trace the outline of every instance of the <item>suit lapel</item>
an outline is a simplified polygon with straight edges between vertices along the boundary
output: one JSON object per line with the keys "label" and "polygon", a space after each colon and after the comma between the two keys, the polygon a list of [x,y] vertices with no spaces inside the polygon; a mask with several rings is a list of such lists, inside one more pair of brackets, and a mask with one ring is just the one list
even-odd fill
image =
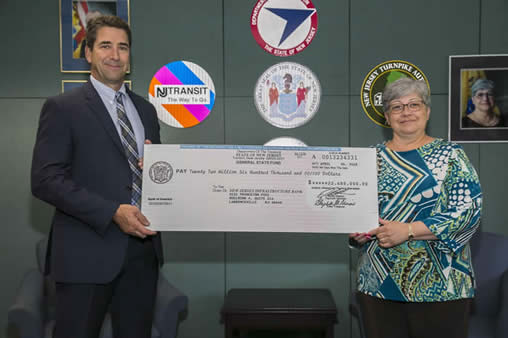
{"label": "suit lapel", "polygon": [[113,142],[117,147],[120,152],[125,156],[125,151],[119,136],[116,128],[102,100],[89,80],[84,86],[86,94],[86,98],[87,102],[93,113],[101,123],[105,129],[108,135],[112,138]]}
{"label": "suit lapel", "polygon": [[146,133],[146,129],[147,125],[146,117],[142,109],[140,100],[139,99],[136,95],[134,95],[132,91],[131,92],[127,86],[126,87],[126,91],[134,105],[137,111]]}
{"label": "suit lapel", "polygon": [[148,127],[150,126],[149,122],[147,118],[146,112],[142,109],[144,104],[143,99],[136,95],[126,87],[126,91],[134,105],[137,111],[144,129],[145,137],[145,139],[150,139],[150,138],[152,132]]}

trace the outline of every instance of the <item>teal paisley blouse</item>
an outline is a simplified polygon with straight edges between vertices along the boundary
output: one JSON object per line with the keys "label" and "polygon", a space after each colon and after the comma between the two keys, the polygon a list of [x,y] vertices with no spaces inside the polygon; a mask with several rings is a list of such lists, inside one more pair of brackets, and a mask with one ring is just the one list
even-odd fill
{"label": "teal paisley blouse", "polygon": [[375,239],[363,245],[358,267],[358,291],[383,299],[408,302],[425,302],[444,301],[474,297],[474,274],[472,268],[469,240],[477,229],[479,224],[482,201],[482,192],[477,174],[461,146],[439,139],[435,140],[417,149],[405,152],[394,152],[382,144],[376,146],[378,157],[378,192],[379,214],[382,219],[404,222],[422,221],[439,240],[413,240],[388,249],[381,248]]}

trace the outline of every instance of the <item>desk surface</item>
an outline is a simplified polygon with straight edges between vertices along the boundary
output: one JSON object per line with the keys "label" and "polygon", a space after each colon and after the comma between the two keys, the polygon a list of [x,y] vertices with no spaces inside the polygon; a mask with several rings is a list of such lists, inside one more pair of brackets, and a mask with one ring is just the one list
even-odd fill
{"label": "desk surface", "polygon": [[320,313],[337,314],[336,305],[330,292],[328,289],[231,289],[226,296],[222,312],[224,314],[257,313],[315,313]]}

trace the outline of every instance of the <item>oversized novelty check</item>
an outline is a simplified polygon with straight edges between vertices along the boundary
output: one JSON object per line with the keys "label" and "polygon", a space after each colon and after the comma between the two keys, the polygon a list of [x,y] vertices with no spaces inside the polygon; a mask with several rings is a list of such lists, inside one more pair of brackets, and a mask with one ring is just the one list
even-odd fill
{"label": "oversized novelty check", "polygon": [[146,145],[144,152],[144,161],[142,203],[142,212],[150,221],[150,229],[160,231],[278,232],[346,233],[367,231],[377,226],[378,218],[376,156],[375,149],[369,148],[230,146],[188,145]]}

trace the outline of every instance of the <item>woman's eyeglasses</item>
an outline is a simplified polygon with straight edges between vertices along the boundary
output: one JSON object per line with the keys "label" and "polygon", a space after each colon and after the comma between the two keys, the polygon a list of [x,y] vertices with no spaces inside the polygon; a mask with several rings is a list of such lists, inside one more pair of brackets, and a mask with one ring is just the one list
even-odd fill
{"label": "woman's eyeglasses", "polygon": [[413,101],[415,102],[410,102],[406,104],[398,103],[394,104],[390,106],[389,111],[392,114],[399,114],[403,112],[406,106],[410,112],[414,112],[418,111],[423,108],[424,104],[423,101]]}
{"label": "woman's eyeglasses", "polygon": [[484,92],[480,93],[476,93],[475,96],[482,99],[483,98],[489,98],[494,97],[494,94],[492,93],[487,92]]}

